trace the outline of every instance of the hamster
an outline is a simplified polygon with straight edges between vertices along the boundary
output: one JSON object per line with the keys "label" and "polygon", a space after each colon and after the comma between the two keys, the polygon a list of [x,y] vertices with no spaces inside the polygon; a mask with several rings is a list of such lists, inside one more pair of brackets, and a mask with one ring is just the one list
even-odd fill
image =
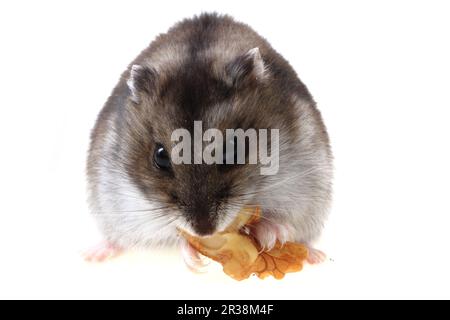
{"label": "hamster", "polygon": [[[259,205],[263,210],[259,223],[249,230],[264,248],[271,248],[276,242],[295,241],[307,244],[312,249],[311,262],[317,262],[325,258],[321,252],[312,248],[312,243],[319,237],[328,213],[332,189],[332,156],[327,131],[312,96],[287,61],[271,47],[267,41],[245,24],[234,21],[232,17],[213,14],[204,14],[179,22],[166,33],[158,36],[126,69],[100,113],[92,132],[87,164],[87,172],[90,208],[106,241],[86,255],[89,260],[100,260],[126,249],[180,244],[178,228],[183,228],[196,235],[205,236],[224,229],[234,218],[243,206]],[[171,153],[174,143],[170,136],[175,129],[183,128],[192,133],[194,121],[202,121],[203,128],[217,128],[223,131],[228,128],[275,128],[279,130],[279,169],[275,175],[261,175],[258,164],[173,164]]]}

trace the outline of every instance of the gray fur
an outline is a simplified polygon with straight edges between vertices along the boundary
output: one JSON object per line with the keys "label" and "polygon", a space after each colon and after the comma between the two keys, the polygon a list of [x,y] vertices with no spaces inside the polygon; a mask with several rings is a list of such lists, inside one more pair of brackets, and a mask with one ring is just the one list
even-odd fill
{"label": "gray fur", "polygon": [[[177,227],[204,234],[222,229],[232,220],[243,205],[260,205],[263,209],[263,221],[282,226],[277,238],[309,243],[319,236],[326,218],[331,199],[332,157],[327,132],[312,97],[289,64],[262,38],[249,27],[226,16],[206,14],[195,18],[184,20],[159,37],[133,61],[124,73],[100,114],[92,133],[87,168],[91,209],[108,241],[120,247],[162,245],[174,243],[178,238]],[[174,129],[183,128],[190,130],[194,120],[202,120],[205,128],[275,128],[280,129],[280,172],[273,176],[260,176],[258,167],[247,165],[223,172],[217,166],[199,165],[192,166],[182,165],[174,167],[172,173],[163,173],[154,168],[151,159],[156,142],[171,148],[170,135]],[[259,232],[258,237],[263,244],[270,243],[272,235]]]}

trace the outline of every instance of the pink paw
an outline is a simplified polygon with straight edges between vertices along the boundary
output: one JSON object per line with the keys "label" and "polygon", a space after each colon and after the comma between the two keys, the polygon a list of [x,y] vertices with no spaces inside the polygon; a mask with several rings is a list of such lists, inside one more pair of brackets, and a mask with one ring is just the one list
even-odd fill
{"label": "pink paw", "polygon": [[82,255],[85,260],[89,262],[102,262],[108,259],[114,258],[115,257],[119,255],[122,251],[121,249],[114,246],[106,242],[102,242],[97,245],[84,252]]}
{"label": "pink paw", "polygon": [[288,241],[292,241],[292,236],[293,232],[291,227],[273,222],[268,220],[260,220],[256,225],[251,227],[251,234],[256,238],[263,250],[268,250],[272,249],[275,245],[277,241],[284,243]]}
{"label": "pink paw", "polygon": [[315,249],[311,247],[308,247],[308,253],[307,262],[310,264],[318,264],[324,262],[326,258],[326,254],[323,252],[319,250]]}
{"label": "pink paw", "polygon": [[183,259],[187,267],[192,271],[196,273],[200,273],[203,272],[203,268],[207,265],[206,261],[200,255],[197,250],[190,245],[187,241],[183,239],[181,243],[181,251]]}

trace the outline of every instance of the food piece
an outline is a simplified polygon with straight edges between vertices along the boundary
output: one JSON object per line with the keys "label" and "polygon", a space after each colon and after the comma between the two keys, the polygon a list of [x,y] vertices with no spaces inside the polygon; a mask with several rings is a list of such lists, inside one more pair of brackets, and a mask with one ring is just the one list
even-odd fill
{"label": "food piece", "polygon": [[282,245],[278,241],[272,250],[266,251],[262,251],[256,240],[251,236],[241,233],[241,228],[245,226],[250,226],[258,221],[260,214],[260,207],[254,208],[244,208],[228,228],[224,231],[208,237],[195,237],[186,232],[181,230],[181,233],[198,252],[222,264],[224,272],[234,279],[239,280],[247,279],[250,275],[255,274],[262,279],[272,275],[275,279],[282,279],[286,273],[300,271],[303,266],[303,261],[307,258],[308,252],[307,248],[301,244],[292,242],[288,242]]}

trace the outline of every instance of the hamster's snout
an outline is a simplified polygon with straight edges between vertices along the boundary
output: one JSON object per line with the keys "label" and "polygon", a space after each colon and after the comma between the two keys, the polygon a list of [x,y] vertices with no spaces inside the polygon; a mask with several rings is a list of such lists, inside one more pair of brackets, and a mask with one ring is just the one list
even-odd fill
{"label": "hamster's snout", "polygon": [[198,236],[209,236],[215,233],[216,229],[216,228],[215,224],[205,219],[203,220],[195,221],[191,224],[194,230]]}
{"label": "hamster's snout", "polygon": [[199,165],[191,164],[173,165],[176,179],[169,190],[165,190],[168,194],[169,198],[169,202],[177,208],[183,219],[186,227],[190,229],[189,231],[199,236],[206,236],[211,235],[217,232],[224,217],[227,213],[226,211],[232,190],[231,189],[234,184],[234,180],[224,174],[214,165],[203,164]]}
{"label": "hamster's snout", "polygon": [[190,203],[184,208],[185,215],[189,224],[192,228],[195,233],[199,236],[205,236],[212,235],[216,230],[217,226],[216,221],[217,215],[217,211],[215,207],[210,204],[206,201],[195,201],[195,199],[191,199]]}

